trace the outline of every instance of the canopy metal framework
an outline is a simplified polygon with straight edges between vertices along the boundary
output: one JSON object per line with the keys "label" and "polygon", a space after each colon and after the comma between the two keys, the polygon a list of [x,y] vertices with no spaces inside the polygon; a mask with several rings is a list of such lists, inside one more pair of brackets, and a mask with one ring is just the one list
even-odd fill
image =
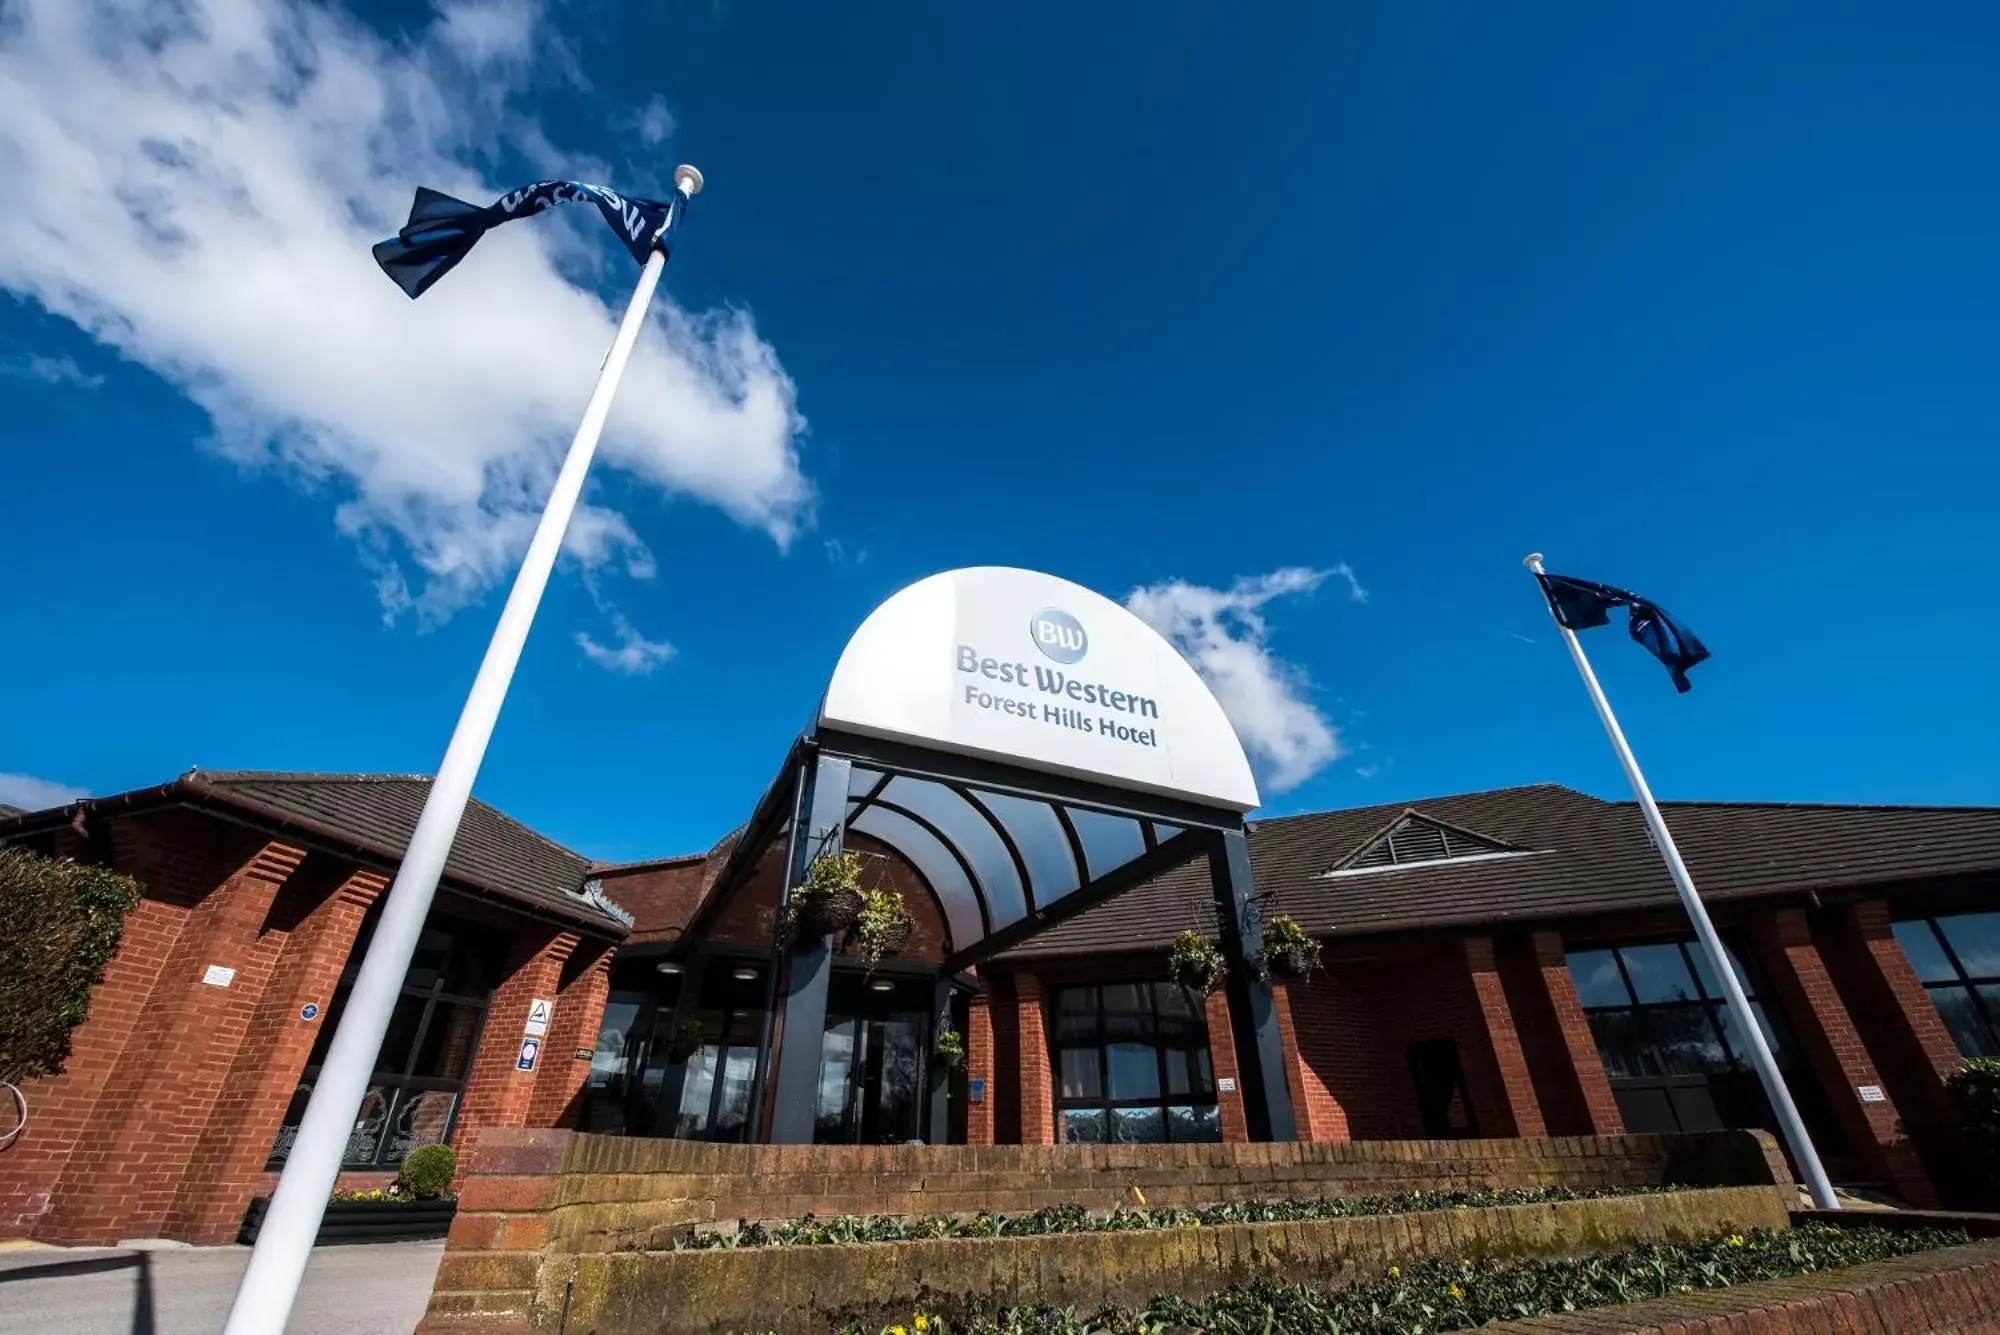
{"label": "canopy metal framework", "polygon": [[[1201,856],[1209,861],[1223,952],[1230,960],[1228,1000],[1248,1124],[1255,1140],[1290,1140],[1295,1134],[1270,984],[1258,964],[1261,937],[1240,813],[950,752],[819,727],[799,737],[725,862],[684,938],[698,941],[754,876],[768,849],[782,838],[787,849],[778,915],[815,857],[842,849],[848,831],[865,835],[899,854],[936,896],[949,940],[945,968],[936,985],[936,1010],[945,1010],[955,976],[1118,893]],[[813,1138],[821,1035],[825,1025],[835,943],[823,939],[774,942],[765,1038],[761,1045],[752,1102],[758,1136],[781,1143],[808,1143]],[[946,1092],[941,1071],[932,1084],[933,1128],[944,1125]]]}

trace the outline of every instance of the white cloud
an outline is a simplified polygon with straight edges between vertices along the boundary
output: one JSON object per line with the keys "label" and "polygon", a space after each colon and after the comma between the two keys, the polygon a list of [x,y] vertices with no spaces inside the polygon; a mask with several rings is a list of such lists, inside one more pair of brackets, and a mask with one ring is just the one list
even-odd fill
{"label": "white cloud", "polygon": [[[239,460],[278,468],[341,497],[336,523],[357,542],[388,610],[441,618],[512,570],[585,400],[619,313],[563,275],[580,272],[574,236],[548,218],[501,228],[422,301],[411,303],[375,267],[368,248],[400,225],[418,183],[483,203],[520,181],[491,182],[469,163],[501,133],[535,157],[557,152],[534,120],[509,110],[531,67],[521,56],[560,46],[528,0],[460,0],[414,39],[392,44],[330,7],[293,0],[12,0],[0,22],[0,178],[24,183],[0,213],[0,286],[33,299],[176,384],[213,417],[216,449]],[[794,385],[744,312],[690,313],[662,299],[629,367],[603,443],[603,462],[661,491],[700,498],[785,544],[811,519],[813,492],[799,464]],[[625,516],[601,509],[581,518],[567,549],[589,569],[620,562],[633,574],[652,566]],[[604,261],[621,288],[631,272],[621,252]]]}
{"label": "white cloud", "polygon": [[1132,590],[1125,605],[1174,644],[1210,686],[1270,789],[1281,792],[1298,786],[1344,752],[1337,730],[1307,698],[1312,686],[1306,673],[1272,654],[1262,608],[1277,597],[1311,591],[1335,571],[1291,567],[1260,576],[1238,578],[1226,591],[1172,580]]}
{"label": "white cloud", "polygon": [[0,360],[0,375],[36,380],[55,385],[70,384],[91,390],[102,385],[105,379],[103,375],[84,371],[73,359],[67,356],[52,357],[33,354],[23,354]]}
{"label": "white cloud", "polygon": [[613,610],[611,614],[616,645],[608,645],[599,642],[586,632],[578,631],[575,637],[577,645],[591,662],[614,672],[636,675],[648,674],[672,658],[676,652],[674,646],[667,642],[649,640],[622,614]]}
{"label": "white cloud", "polygon": [[677,126],[677,122],[663,97],[656,95],[638,113],[635,128],[642,143],[648,146],[656,146],[672,135]]}
{"label": "white cloud", "polygon": [[1338,575],[1345,581],[1348,586],[1350,601],[1364,603],[1369,600],[1369,592],[1360,582],[1350,566],[1345,562],[1340,562],[1329,569],[1325,574]]}
{"label": "white cloud", "polygon": [[39,811],[60,806],[88,795],[85,789],[21,773],[0,773],[0,806],[9,806],[28,811]]}

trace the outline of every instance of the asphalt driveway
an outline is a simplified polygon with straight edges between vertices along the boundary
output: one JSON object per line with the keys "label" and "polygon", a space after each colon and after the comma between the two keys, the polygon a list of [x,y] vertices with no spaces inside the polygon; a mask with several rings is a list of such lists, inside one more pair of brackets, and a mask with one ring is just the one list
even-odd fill
{"label": "asphalt driveway", "polygon": [[[243,1246],[162,1250],[47,1249],[0,1252],[0,1335],[218,1335],[250,1253]],[[329,1247],[315,1251],[287,1335],[409,1335],[423,1311],[443,1249],[442,1241]]]}

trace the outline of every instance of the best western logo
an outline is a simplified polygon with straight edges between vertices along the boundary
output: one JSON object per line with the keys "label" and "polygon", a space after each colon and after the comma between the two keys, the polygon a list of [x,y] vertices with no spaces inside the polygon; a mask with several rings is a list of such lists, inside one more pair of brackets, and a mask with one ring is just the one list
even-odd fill
{"label": "best western logo", "polygon": [[1060,664],[1069,665],[1079,662],[1087,652],[1088,638],[1081,625],[1070,613],[1049,607],[1035,614],[1030,623],[1031,637],[1039,650],[1048,658]]}

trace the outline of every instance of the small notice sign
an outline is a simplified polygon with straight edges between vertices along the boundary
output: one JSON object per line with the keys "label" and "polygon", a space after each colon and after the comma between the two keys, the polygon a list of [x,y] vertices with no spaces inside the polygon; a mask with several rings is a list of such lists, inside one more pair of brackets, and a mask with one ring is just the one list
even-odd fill
{"label": "small notice sign", "polygon": [[1237,1089],[1237,1083],[1234,1077],[1221,1077],[1216,1081],[1218,1092],[1224,1093],[1235,1093]]}
{"label": "small notice sign", "polygon": [[593,1060],[595,1054],[593,1049],[585,1048],[576,1048],[573,1052],[573,1059],[577,1061],[589,1061]]}
{"label": "small notice sign", "polygon": [[204,984],[217,987],[226,988],[231,985],[236,975],[236,969],[218,964],[212,964],[206,967],[202,980]]}
{"label": "small notice sign", "polygon": [[524,1030],[525,1035],[539,1037],[546,1034],[552,1014],[553,1003],[550,999],[536,998],[532,1000]]}
{"label": "small notice sign", "polygon": [[309,1002],[301,1007],[299,1014],[302,1021],[310,1022],[316,1019],[320,1013],[320,1009],[316,1002]]}
{"label": "small notice sign", "polygon": [[984,1078],[968,1078],[968,1102],[978,1104],[985,1102],[986,1082]]}
{"label": "small notice sign", "polygon": [[1881,1087],[1877,1085],[1862,1085],[1857,1087],[1857,1093],[1862,1101],[1874,1103],[1886,1101],[1886,1097]]}
{"label": "small notice sign", "polygon": [[537,1066],[541,1044],[541,1040],[536,1037],[523,1037],[517,1058],[516,1069],[520,1072],[533,1072]]}

